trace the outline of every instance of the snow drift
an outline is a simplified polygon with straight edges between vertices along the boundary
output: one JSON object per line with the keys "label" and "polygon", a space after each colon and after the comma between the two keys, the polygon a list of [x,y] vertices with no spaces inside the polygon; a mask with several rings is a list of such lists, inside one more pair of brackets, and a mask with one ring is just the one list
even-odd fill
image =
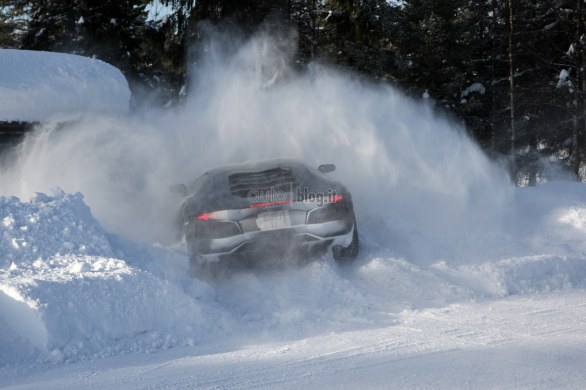
{"label": "snow drift", "polygon": [[[43,350],[52,359],[73,358],[82,350],[83,355],[101,355],[130,350],[149,350],[165,346],[165,338],[173,339],[181,334],[193,336],[198,334],[196,327],[201,324],[202,317],[197,302],[163,278],[157,278],[116,258],[108,236],[95,220],[79,194],[67,195],[59,191],[49,195],[37,194],[31,202],[23,203],[16,198],[0,197],[0,208],[3,217],[0,232],[0,333],[13,347],[2,346],[1,363]],[[176,323],[177,316],[183,320]]]}
{"label": "snow drift", "polygon": [[68,119],[84,113],[95,113],[106,112],[125,113],[129,110],[130,93],[127,81],[118,69],[99,60],[70,54],[38,51],[0,49],[0,121],[33,122]]}

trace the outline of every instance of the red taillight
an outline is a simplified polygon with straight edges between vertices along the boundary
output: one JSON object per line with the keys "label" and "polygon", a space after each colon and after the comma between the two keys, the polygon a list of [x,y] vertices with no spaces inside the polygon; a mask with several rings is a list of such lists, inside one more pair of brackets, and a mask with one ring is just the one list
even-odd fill
{"label": "red taillight", "polygon": [[335,203],[343,200],[343,196],[341,195],[335,195],[333,198],[333,203]]}
{"label": "red taillight", "polygon": [[208,221],[210,218],[208,214],[209,213],[204,213],[202,214],[197,216],[197,219],[200,220],[204,221]]}
{"label": "red taillight", "polygon": [[266,207],[273,206],[277,205],[288,204],[292,203],[292,200],[282,200],[284,201],[280,201],[261,203],[253,204],[249,206],[249,208],[253,208]]}

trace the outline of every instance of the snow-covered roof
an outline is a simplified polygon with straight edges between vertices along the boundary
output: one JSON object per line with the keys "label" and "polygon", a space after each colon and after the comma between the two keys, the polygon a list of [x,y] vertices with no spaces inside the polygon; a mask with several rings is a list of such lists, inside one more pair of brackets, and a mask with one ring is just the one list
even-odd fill
{"label": "snow-covered roof", "polygon": [[114,112],[128,112],[131,93],[127,81],[118,68],[99,60],[71,54],[37,51],[6,49],[0,49],[0,122],[17,121],[32,122],[45,121],[79,113]]}

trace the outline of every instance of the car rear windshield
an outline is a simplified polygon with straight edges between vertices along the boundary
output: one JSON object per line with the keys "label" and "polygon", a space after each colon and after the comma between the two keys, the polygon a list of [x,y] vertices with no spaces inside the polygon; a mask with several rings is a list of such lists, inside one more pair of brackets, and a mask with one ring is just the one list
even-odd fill
{"label": "car rear windshield", "polygon": [[272,191],[281,191],[290,192],[298,184],[291,168],[280,167],[261,171],[235,173],[228,176],[230,194],[241,197],[247,197],[251,192]]}

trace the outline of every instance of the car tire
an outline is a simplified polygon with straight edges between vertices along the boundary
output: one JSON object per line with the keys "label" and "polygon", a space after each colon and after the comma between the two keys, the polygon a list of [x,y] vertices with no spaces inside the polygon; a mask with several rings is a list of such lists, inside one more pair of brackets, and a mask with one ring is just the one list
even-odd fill
{"label": "car tire", "polygon": [[333,251],[333,256],[335,261],[339,264],[347,264],[353,262],[356,258],[358,254],[359,250],[359,242],[358,231],[356,223],[354,223],[354,227],[353,231],[352,240],[349,246],[337,251]]}

